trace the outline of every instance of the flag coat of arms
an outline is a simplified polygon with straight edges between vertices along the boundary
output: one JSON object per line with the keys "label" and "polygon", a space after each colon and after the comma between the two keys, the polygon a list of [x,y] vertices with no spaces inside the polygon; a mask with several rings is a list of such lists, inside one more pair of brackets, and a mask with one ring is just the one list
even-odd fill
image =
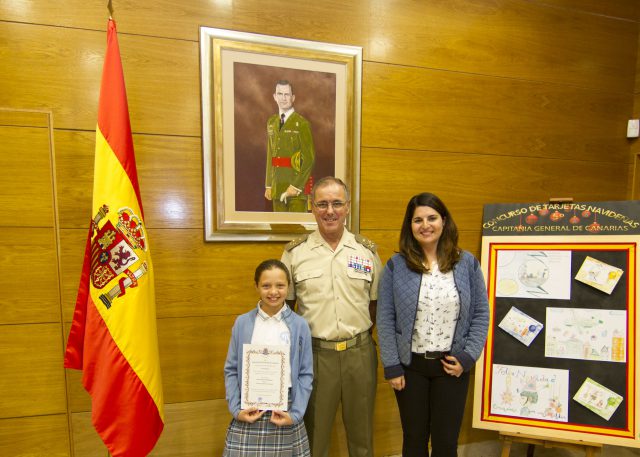
{"label": "flag coat of arms", "polygon": [[155,446],[164,426],[163,394],[158,349],[153,271],[138,182],[125,87],[115,23],[111,18],[108,23],[107,44],[101,86],[96,137],[92,216],[85,251],[83,267],[72,325],[65,354],[65,367],[83,370],[82,382],[92,399],[92,423],[113,457],[131,457],[146,456]]}

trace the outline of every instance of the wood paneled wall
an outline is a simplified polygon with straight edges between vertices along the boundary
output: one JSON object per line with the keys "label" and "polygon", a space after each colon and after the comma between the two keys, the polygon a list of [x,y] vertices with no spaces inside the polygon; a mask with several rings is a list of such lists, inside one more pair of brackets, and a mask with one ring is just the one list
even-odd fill
{"label": "wood paneled wall", "polygon": [[[199,25],[364,47],[361,172],[361,232],[378,242],[383,261],[394,252],[405,201],[416,192],[433,191],[444,199],[459,223],[462,246],[478,254],[482,208],[484,203],[542,201],[554,196],[572,196],[577,200],[623,199],[632,195],[637,145],[625,137],[627,119],[638,116],[638,0],[378,0],[291,2],[279,0],[114,1],[142,193],[156,275],[158,327],[167,416],[166,428],[152,456],[219,456],[229,418],[224,397],[222,368],[233,319],[257,301],[250,278],[259,260],[280,255],[283,243],[204,243],[198,41]],[[89,398],[80,385],[80,373],[62,370],[63,349],[72,315],[90,212],[97,100],[106,38],[107,2],[68,1],[63,5],[42,0],[0,2],[0,162],[0,256],[2,296],[0,302],[0,456],[104,456],[108,455],[91,426]],[[386,455],[400,452],[401,433],[393,394],[380,375],[376,416],[376,454]],[[467,413],[461,438],[465,442],[495,438],[494,432],[473,430]],[[347,455],[342,428],[336,425],[332,455]]]}
{"label": "wood paneled wall", "polygon": [[[630,153],[630,163],[628,179],[628,190],[627,197],[630,199],[640,200],[640,143],[638,138],[628,140],[631,144]],[[636,76],[634,86],[634,100],[633,113],[630,118],[636,119],[640,119],[640,45],[638,48],[638,54],[636,62]],[[639,45],[640,43],[640,35],[639,37]]]}

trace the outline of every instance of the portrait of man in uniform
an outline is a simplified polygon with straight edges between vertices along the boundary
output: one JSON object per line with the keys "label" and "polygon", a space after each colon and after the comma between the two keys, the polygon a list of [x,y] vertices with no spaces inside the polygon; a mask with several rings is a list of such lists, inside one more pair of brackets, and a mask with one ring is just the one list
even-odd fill
{"label": "portrait of man in uniform", "polygon": [[[264,240],[287,240],[297,233],[312,231],[316,225],[310,206],[310,190],[314,183],[324,176],[337,176],[353,187],[356,196],[359,192],[357,167],[359,163],[362,49],[357,47],[207,28],[202,28],[201,78],[202,84],[204,204],[205,236],[208,241],[259,239]],[[348,219],[349,226],[358,227],[358,198],[353,199],[354,212]]]}
{"label": "portrait of man in uniform", "polygon": [[331,73],[241,62],[234,64],[234,103],[235,207],[236,211],[272,213],[284,218],[307,215],[311,217],[309,202],[309,193],[314,180],[335,173],[336,149],[336,76]]}
{"label": "portrait of man in uniform", "polygon": [[311,127],[309,121],[294,109],[295,96],[292,85],[288,80],[281,79],[276,83],[273,97],[278,107],[278,112],[269,117],[267,124],[267,152],[265,190],[264,197],[273,202],[273,212],[306,212],[310,209],[308,205],[310,190],[312,186],[311,174],[315,161],[315,152]]}

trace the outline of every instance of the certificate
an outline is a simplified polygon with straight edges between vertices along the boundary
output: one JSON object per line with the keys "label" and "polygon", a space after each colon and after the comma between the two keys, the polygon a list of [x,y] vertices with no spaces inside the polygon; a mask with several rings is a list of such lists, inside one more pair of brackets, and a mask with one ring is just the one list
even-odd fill
{"label": "certificate", "polygon": [[241,401],[241,408],[246,409],[252,407],[262,410],[279,410],[284,411],[288,410],[289,358],[289,345],[263,345],[243,344],[243,363]]}

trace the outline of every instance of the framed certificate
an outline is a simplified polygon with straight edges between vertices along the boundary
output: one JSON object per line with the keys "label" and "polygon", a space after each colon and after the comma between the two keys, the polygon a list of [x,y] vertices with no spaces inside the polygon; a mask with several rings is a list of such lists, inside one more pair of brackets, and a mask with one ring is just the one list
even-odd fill
{"label": "framed certificate", "polygon": [[243,363],[241,401],[241,408],[246,409],[252,407],[262,410],[275,410],[286,411],[288,407],[288,386],[290,377],[289,356],[289,345],[263,345],[243,344]]}

